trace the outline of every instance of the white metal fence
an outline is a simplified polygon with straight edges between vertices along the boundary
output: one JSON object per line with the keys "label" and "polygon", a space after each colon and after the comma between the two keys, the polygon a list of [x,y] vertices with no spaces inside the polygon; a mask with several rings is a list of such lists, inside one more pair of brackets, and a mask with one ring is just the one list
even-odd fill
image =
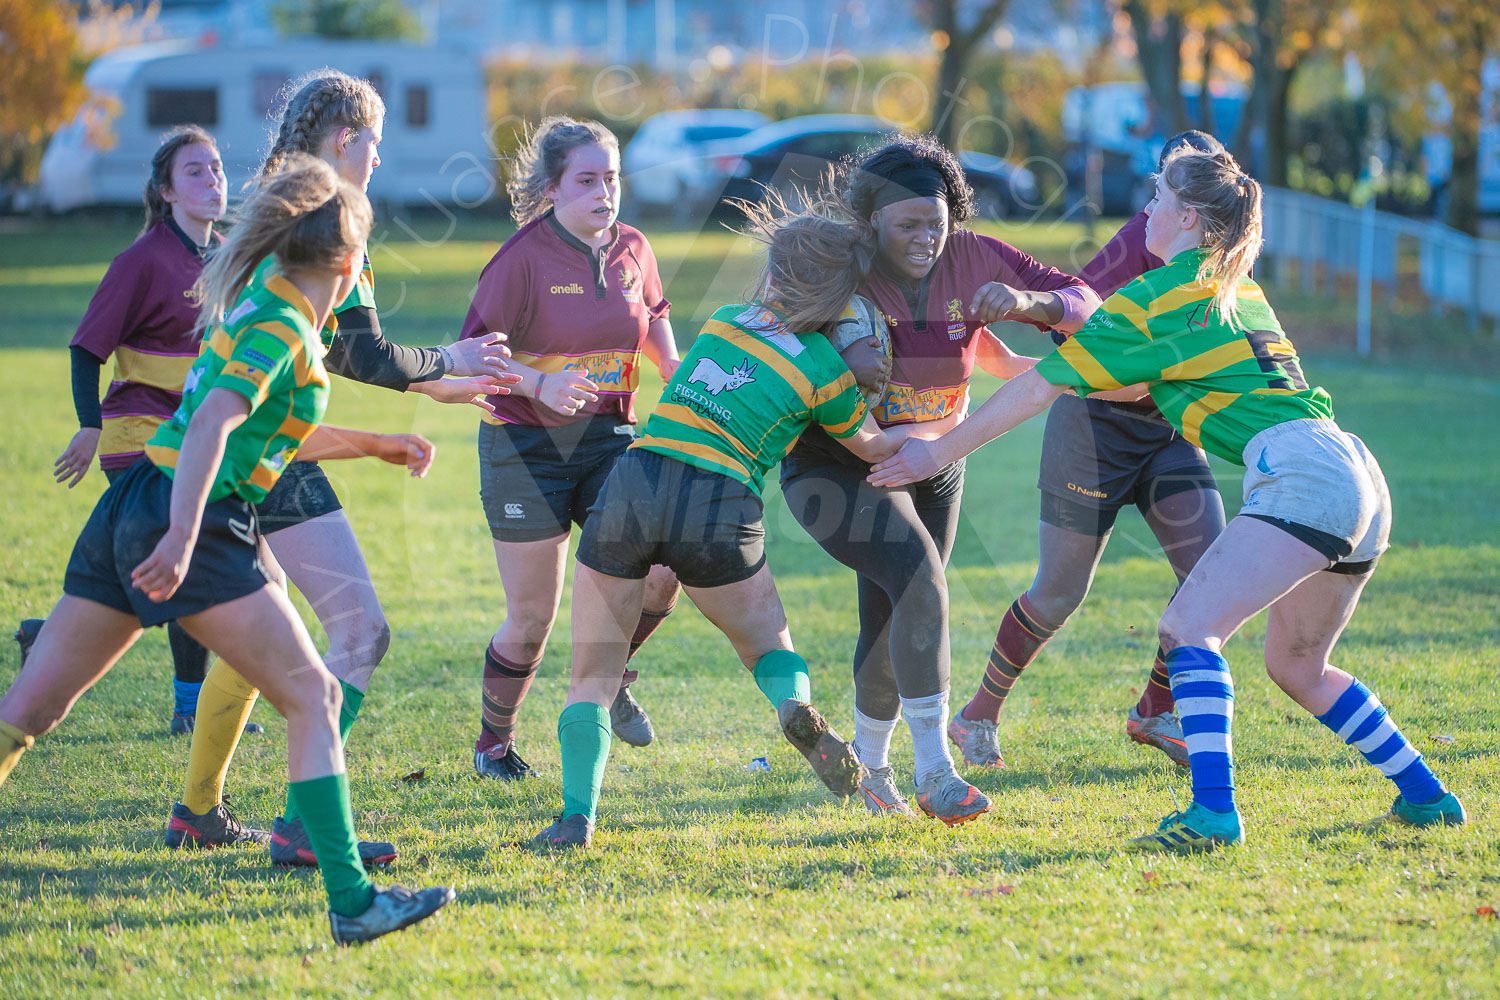
{"label": "white metal fence", "polygon": [[1500,320],[1500,241],[1477,239],[1437,223],[1417,221],[1375,210],[1371,201],[1361,208],[1290,190],[1269,187],[1265,191],[1265,241],[1262,253],[1272,263],[1273,280],[1285,287],[1290,284],[1292,268],[1281,266],[1282,262],[1295,263],[1303,292],[1317,292],[1320,278],[1327,294],[1336,294],[1339,277],[1354,277],[1359,301],[1358,342],[1359,354],[1369,354],[1372,299],[1375,284],[1391,304],[1396,300],[1402,255],[1415,252],[1420,287],[1436,315],[1449,306],[1464,310],[1471,328],[1478,329],[1482,316]]}

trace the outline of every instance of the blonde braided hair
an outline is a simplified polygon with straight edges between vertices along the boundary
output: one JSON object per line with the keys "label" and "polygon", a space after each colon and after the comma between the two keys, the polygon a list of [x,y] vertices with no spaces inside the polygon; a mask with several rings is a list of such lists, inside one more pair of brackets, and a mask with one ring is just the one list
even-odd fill
{"label": "blonde braided hair", "polygon": [[385,115],[384,101],[371,83],[331,68],[325,68],[313,72],[289,84],[284,92],[291,93],[282,106],[279,129],[261,169],[261,175],[269,175],[283,168],[289,153],[299,152],[317,155],[330,134],[341,128],[373,128]]}

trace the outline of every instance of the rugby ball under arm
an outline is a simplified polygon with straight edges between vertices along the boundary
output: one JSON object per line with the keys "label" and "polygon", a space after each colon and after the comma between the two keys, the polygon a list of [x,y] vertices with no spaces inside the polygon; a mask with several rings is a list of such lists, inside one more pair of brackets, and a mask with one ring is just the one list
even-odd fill
{"label": "rugby ball under arm", "polygon": [[[863,296],[855,295],[835,324],[829,339],[835,348],[841,353],[852,345],[872,337],[878,341],[881,350],[889,360],[893,355],[891,338],[886,323],[873,303]],[[881,378],[877,386],[864,386],[867,405],[872,409],[878,406],[886,391],[888,380],[888,375]]]}

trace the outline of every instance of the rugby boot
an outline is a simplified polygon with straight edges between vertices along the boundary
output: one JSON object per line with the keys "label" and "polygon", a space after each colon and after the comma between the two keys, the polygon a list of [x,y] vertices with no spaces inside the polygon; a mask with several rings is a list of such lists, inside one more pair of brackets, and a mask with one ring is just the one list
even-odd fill
{"label": "rugby boot", "polygon": [[[172,736],[190,734],[194,732],[196,713],[183,714],[174,711],[168,733]],[[258,734],[264,732],[264,728],[259,724],[251,722],[246,722],[242,731],[247,734]]]}
{"label": "rugby boot", "polygon": [[427,918],[456,898],[455,890],[446,886],[411,891],[399,885],[383,889],[377,886],[371,904],[364,913],[354,917],[348,917],[329,911],[331,931],[334,941],[341,945],[366,942],[407,927]]}
{"label": "rugby boot", "polygon": [[266,844],[271,840],[271,832],[247,827],[236,818],[223,801],[205,813],[195,814],[179,801],[172,808],[164,842],[170,848],[209,848]]}
{"label": "rugby boot", "polygon": [[1130,739],[1141,744],[1159,749],[1180,767],[1189,767],[1188,753],[1182,728],[1174,711],[1152,716],[1142,716],[1134,705],[1127,714],[1126,731]]}
{"label": "rugby boot", "polygon": [[559,849],[587,848],[591,846],[594,824],[592,820],[579,812],[563,817],[558,817],[546,828],[534,836],[531,842],[533,847],[552,850]]}
{"label": "rugby boot", "polygon": [[1453,793],[1448,792],[1435,802],[1424,804],[1414,803],[1399,795],[1394,799],[1389,815],[1401,823],[1417,827],[1436,825],[1463,825],[1468,821],[1464,807]]}
{"label": "rugby boot", "polygon": [[1223,846],[1236,846],[1244,843],[1244,827],[1238,811],[1218,812],[1195,803],[1188,810],[1171,812],[1161,822],[1156,831],[1131,839],[1127,844],[1128,849],[1139,851],[1161,851],[1179,853],[1202,853]]}
{"label": "rugby boot", "polygon": [[916,785],[917,804],[923,813],[951,827],[973,820],[990,809],[991,804],[987,797],[975,787],[971,785],[950,768],[930,775]]}
{"label": "rugby boot", "polygon": [[[274,819],[269,841],[272,864],[278,867],[316,867],[317,861],[310,839],[300,818],[288,822],[278,816]],[[366,869],[387,866],[397,858],[398,852],[393,844],[386,842],[373,842],[359,841],[357,846],[360,859]]]}
{"label": "rugby boot", "polygon": [[13,636],[20,649],[20,664],[24,665],[31,649],[36,640],[41,628],[45,623],[45,619],[33,618],[22,620]]}
{"label": "rugby boot", "polygon": [[877,816],[896,816],[915,817],[916,813],[895,785],[893,769],[887,766],[881,768],[867,769],[860,783],[860,792],[862,800],[870,813]]}
{"label": "rugby boot", "polygon": [[865,771],[852,746],[831,729],[825,719],[808,703],[788,698],[778,706],[778,717],[784,737],[808,760],[814,772],[834,795],[846,798],[856,793]]}
{"label": "rugby boot", "polygon": [[987,720],[971,721],[960,714],[951,719],[947,731],[950,741],[959,749],[965,765],[991,767],[998,769],[1005,767],[998,743],[996,722]]}
{"label": "rugby boot", "polygon": [[521,780],[528,777],[538,777],[537,772],[524,761],[516,750],[514,740],[509,743],[498,745],[484,751],[476,751],[474,755],[474,766],[478,776],[508,781]]}
{"label": "rugby boot", "polygon": [[654,728],[649,717],[643,707],[633,698],[628,685],[624,685],[619,690],[609,709],[611,727],[615,735],[624,742],[635,747],[645,747],[652,743],[655,737]]}

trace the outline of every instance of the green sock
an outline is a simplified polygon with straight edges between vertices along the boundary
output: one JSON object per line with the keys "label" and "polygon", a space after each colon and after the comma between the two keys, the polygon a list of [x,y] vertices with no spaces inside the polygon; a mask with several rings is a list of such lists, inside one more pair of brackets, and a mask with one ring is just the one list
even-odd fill
{"label": "green sock", "polygon": [[[365,693],[340,679],[339,684],[342,691],[342,704],[339,720],[339,732],[341,746],[346,744],[348,735],[362,705]],[[292,822],[299,817],[299,812],[289,787],[282,819],[287,822]]]}
{"label": "green sock", "polygon": [[788,650],[774,650],[765,654],[756,662],[753,672],[755,682],[774,708],[778,708],[784,700],[793,699],[804,702],[810,701],[810,681],[805,660],[795,652]]}
{"label": "green sock", "polygon": [[590,702],[579,702],[566,707],[559,717],[558,735],[561,746],[563,789],[563,816],[581,814],[592,820],[595,815],[605,767],[611,746],[611,730],[608,714],[605,709]]}
{"label": "green sock", "polygon": [[331,910],[343,916],[357,916],[368,908],[373,898],[374,889],[359,858],[354,831],[347,774],[340,773],[290,784],[289,796],[296,804],[324,880]]}

